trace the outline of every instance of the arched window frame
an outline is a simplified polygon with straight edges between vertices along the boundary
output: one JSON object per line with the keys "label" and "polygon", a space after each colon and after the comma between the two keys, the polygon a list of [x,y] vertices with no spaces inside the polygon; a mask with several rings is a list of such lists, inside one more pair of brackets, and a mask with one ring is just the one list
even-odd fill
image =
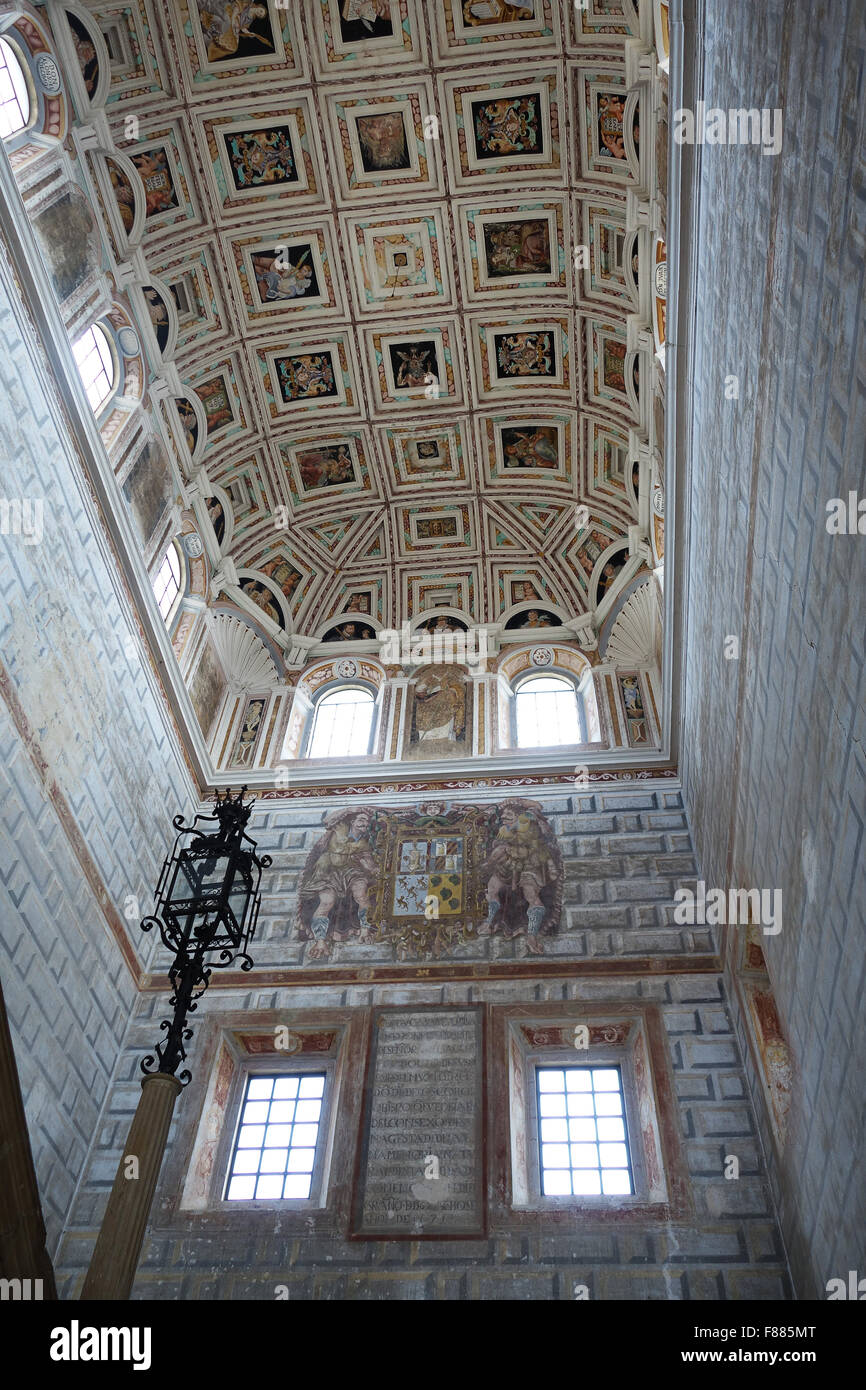
{"label": "arched window frame", "polygon": [[[0,31],[0,61],[4,70],[8,70],[19,109],[24,117],[24,123],[2,137],[4,144],[13,146],[21,141],[22,137],[26,137],[37,121],[39,111],[33,81],[26,58],[16,42],[12,30]],[[16,74],[20,78],[26,93],[28,108],[26,114],[21,109],[21,102],[17,91]],[[10,65],[10,61],[15,65],[14,70]]]}
{"label": "arched window frame", "polygon": [[3,143],[7,151],[29,151],[24,159],[17,162],[17,170],[43,149],[62,145],[68,132],[69,109],[64,83],[63,66],[56,53],[52,38],[35,9],[13,7],[0,14],[0,37],[7,42],[23,74],[29,99],[29,110],[25,126],[3,138]]}
{"label": "arched window frame", "polygon": [[[109,392],[98,406],[92,407],[94,418],[97,422],[104,422],[123,388],[123,379],[122,358],[119,352],[112,327],[101,318],[87,325],[71,343],[73,350],[88,333],[101,333],[107,347],[112,366],[112,375]],[[79,377],[87,395],[87,387],[79,369]],[[76,369],[78,364],[76,359]]]}
{"label": "arched window frame", "polygon": [[312,756],[311,751],[319,708],[327,698],[342,690],[356,690],[370,697],[372,704],[372,712],[368,742],[366,752],[353,754],[337,753],[328,754],[326,760],[351,760],[371,757],[375,750],[381,706],[381,691],[377,690],[373,684],[362,679],[331,680],[316,692],[306,718],[303,738],[298,759],[308,759]]}
{"label": "arched window frame", "polygon": [[[554,666],[522,672],[512,685],[511,714],[511,727],[512,745],[514,749],[528,751],[533,748],[547,748],[551,749],[577,747],[588,742],[588,724],[583,692],[584,681],[576,678],[574,674],[559,667]],[[573,744],[556,743],[532,745],[519,743],[518,736],[517,699],[522,689],[533,682],[546,679],[558,679],[571,688],[574,696],[578,721],[579,740]]]}
{"label": "arched window frame", "polygon": [[155,599],[159,608],[159,600],[156,595],[156,581],[172,550],[177,560],[179,578],[177,591],[168,610],[165,614],[160,611],[167,630],[170,631],[187,591],[189,578],[189,571],[184,550],[176,538],[172,538],[162,552],[158,561],[153,564],[150,577]]}

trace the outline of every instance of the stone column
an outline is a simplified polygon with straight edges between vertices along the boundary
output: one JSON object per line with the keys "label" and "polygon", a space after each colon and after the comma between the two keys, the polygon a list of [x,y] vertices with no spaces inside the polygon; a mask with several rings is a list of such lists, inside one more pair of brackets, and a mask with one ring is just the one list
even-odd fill
{"label": "stone column", "polygon": [[[130,1297],[161,1165],[176,1099],[183,1086],[175,1075],[155,1073],[145,1077],[142,1083],[142,1092],[114,1183],[81,1295],[82,1300],[126,1300]],[[126,1176],[127,1159],[137,1159],[137,1176]]]}
{"label": "stone column", "polygon": [[0,1277],[21,1280],[28,1292],[22,1296],[57,1299],[53,1269],[45,1247],[45,1230],[15,1056],[2,991],[0,987]]}

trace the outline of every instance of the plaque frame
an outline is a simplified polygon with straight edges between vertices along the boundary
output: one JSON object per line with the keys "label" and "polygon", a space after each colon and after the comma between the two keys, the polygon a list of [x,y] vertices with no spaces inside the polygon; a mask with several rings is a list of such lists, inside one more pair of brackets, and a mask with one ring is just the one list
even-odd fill
{"label": "plaque frame", "polygon": [[[487,1141],[488,1119],[487,1070],[486,1066],[488,1009],[485,1003],[414,1004],[373,1007],[370,1012],[370,1029],[363,1083],[363,1108],[353,1176],[349,1240],[380,1240],[474,1240],[487,1238],[488,1225],[488,1152]],[[475,1192],[479,1219],[476,1228],[455,1230],[443,1223],[430,1230],[376,1230],[364,1226],[363,1215],[366,1170],[370,1143],[380,1022],[387,1016],[424,1013],[437,1014],[473,1013],[475,1017],[476,1039],[475,1072]]]}

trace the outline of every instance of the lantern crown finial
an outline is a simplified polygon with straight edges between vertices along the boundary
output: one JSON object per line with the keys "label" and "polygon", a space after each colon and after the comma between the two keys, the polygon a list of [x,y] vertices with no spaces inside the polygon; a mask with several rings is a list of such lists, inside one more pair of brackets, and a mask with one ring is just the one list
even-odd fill
{"label": "lantern crown finial", "polygon": [[232,796],[231,788],[227,788],[223,796],[217,790],[214,801],[214,813],[219,823],[221,836],[229,837],[240,832],[247,826],[256,798],[252,798],[247,802],[243,802],[248,788],[245,784],[236,795]]}

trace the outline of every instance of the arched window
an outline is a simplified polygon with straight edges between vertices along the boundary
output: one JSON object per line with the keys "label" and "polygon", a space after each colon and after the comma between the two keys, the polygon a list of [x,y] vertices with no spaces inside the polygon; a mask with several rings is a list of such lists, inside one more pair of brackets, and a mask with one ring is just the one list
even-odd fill
{"label": "arched window", "polygon": [[114,360],[106,333],[100,324],[91,326],[73,345],[72,351],[92,409],[97,414],[114,391],[116,372]]}
{"label": "arched window", "polygon": [[8,40],[0,38],[0,138],[4,139],[17,134],[26,128],[30,119],[31,105],[27,83],[22,66]]}
{"label": "arched window", "polygon": [[181,565],[177,547],[172,541],[153,580],[153,587],[162,618],[167,622],[181,589]]}
{"label": "arched window", "polygon": [[375,705],[373,694],[359,687],[342,686],[322,696],[316,704],[306,757],[317,758],[365,755],[369,753]]}
{"label": "arched window", "polygon": [[515,693],[516,745],[524,748],[577,744],[585,741],[584,724],[579,695],[573,682],[562,676],[549,674],[531,677],[520,684]]}

